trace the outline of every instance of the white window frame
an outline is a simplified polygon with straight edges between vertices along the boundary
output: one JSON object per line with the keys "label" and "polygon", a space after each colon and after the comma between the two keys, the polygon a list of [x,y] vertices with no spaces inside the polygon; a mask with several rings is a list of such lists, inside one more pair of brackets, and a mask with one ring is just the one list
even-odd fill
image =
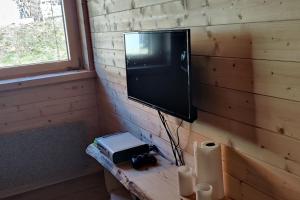
{"label": "white window frame", "polygon": [[68,44],[70,60],[66,61],[61,61],[45,63],[41,63],[33,64],[18,66],[12,66],[0,68],[0,80],[30,76],[44,74],[49,73],[66,71],[74,69],[83,69],[82,58],[81,39],[80,35],[79,22],[77,11],[76,1],[72,0],[63,0],[63,6],[65,17],[65,23],[67,35]]}

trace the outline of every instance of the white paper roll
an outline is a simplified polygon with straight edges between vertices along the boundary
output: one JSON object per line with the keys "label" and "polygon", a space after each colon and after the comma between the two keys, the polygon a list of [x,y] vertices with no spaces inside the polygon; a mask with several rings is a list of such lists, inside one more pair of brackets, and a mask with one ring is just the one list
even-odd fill
{"label": "white paper roll", "polygon": [[179,194],[182,196],[188,196],[193,194],[193,172],[191,168],[187,166],[182,166],[178,167],[178,176]]}
{"label": "white paper roll", "polygon": [[205,141],[200,144],[200,146],[196,141],[194,144],[195,173],[197,178],[196,183],[205,183],[210,184],[213,188],[213,193],[212,198],[213,200],[218,199],[222,199],[224,196],[223,177],[222,166],[221,153],[221,149],[220,145],[215,143],[216,142],[209,141]]}
{"label": "white paper roll", "polygon": [[204,183],[200,183],[195,186],[196,200],[212,200],[213,187],[211,185]]}

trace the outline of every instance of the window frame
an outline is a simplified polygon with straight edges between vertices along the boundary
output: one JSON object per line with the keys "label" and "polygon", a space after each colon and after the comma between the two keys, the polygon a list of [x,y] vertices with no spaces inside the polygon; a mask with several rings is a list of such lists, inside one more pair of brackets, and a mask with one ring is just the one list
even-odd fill
{"label": "window frame", "polygon": [[60,61],[45,63],[41,63],[25,65],[17,66],[19,65],[0,68],[0,80],[30,76],[58,72],[66,71],[71,70],[77,70],[84,69],[82,62],[82,53],[80,32],[79,25],[79,20],[77,12],[77,8],[76,1],[72,0],[63,0],[63,5],[65,24],[67,36],[68,45],[70,60],[64,61]]}

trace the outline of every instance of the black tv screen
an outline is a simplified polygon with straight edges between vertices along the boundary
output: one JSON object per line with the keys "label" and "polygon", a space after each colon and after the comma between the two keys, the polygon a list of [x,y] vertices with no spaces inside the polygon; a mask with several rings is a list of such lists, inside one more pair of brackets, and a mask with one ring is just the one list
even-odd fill
{"label": "black tv screen", "polygon": [[191,78],[190,55],[190,42],[189,38],[190,34],[188,29],[186,30],[174,30],[160,31],[138,32],[132,32],[124,34],[126,58],[127,88],[128,98],[135,100],[159,110],[190,122],[196,119],[196,110],[191,103]]}

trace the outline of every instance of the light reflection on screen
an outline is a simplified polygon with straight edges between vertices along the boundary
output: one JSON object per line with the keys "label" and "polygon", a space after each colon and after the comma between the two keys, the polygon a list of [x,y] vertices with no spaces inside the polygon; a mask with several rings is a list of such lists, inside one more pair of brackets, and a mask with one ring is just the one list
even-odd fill
{"label": "light reflection on screen", "polygon": [[138,34],[131,34],[127,36],[126,37],[126,53],[131,56],[143,54],[148,54],[150,49],[145,46],[145,42],[142,40],[144,39],[142,35]]}

